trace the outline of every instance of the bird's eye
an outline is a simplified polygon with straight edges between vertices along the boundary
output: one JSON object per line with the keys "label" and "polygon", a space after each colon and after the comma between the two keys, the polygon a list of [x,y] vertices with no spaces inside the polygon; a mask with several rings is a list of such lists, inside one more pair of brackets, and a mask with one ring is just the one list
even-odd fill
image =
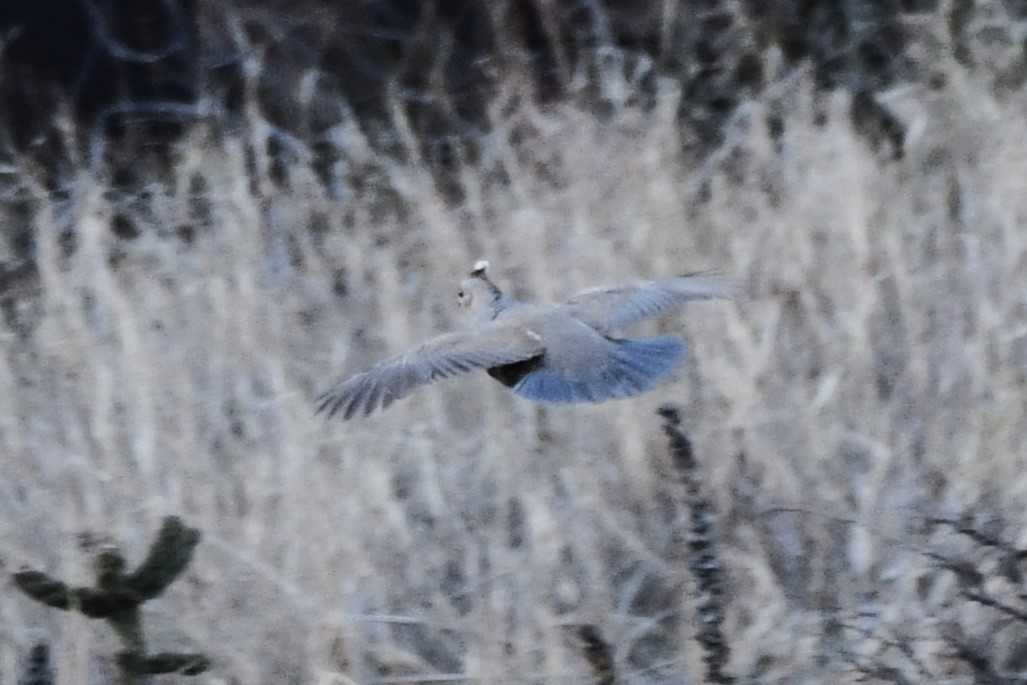
{"label": "bird's eye", "polygon": [[463,290],[459,290],[457,294],[458,298],[458,299],[462,299],[465,297],[465,293]]}

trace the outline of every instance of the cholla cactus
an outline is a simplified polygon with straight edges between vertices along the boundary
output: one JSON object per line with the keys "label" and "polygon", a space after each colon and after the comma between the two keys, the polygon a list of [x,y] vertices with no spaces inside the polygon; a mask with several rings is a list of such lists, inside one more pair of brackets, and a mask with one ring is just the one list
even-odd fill
{"label": "cholla cactus", "polygon": [[40,571],[22,570],[13,576],[16,585],[31,598],[56,609],[77,611],[89,617],[106,620],[119,636],[125,649],[117,656],[123,685],[141,685],[148,682],[150,675],[176,672],[187,675],[199,674],[208,668],[208,660],[202,654],[170,653],[148,654],[140,612],[143,603],[160,595],[187,568],[200,537],[199,531],[186,526],[176,517],[167,517],[146,558],[138,568],[130,573],[125,573],[126,561],[119,551],[112,547],[105,548],[97,557],[95,567],[97,581],[95,587],[73,587]]}

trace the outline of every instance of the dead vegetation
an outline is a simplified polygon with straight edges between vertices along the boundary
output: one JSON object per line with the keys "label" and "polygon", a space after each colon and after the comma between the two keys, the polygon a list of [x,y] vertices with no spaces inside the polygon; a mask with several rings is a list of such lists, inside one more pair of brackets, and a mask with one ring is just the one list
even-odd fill
{"label": "dead vegetation", "polygon": [[[473,155],[457,146],[441,176],[399,100],[387,111],[396,132],[388,155],[358,118],[342,120],[316,152],[297,139],[282,156],[277,131],[254,106],[232,132],[202,121],[175,144],[173,162],[150,182],[125,186],[105,167],[83,162],[57,187],[23,159],[3,171],[0,360],[0,566],[7,573],[29,564],[79,585],[89,572],[80,555],[67,553],[79,535],[105,531],[132,557],[142,557],[149,532],[164,515],[180,514],[205,534],[194,564],[162,603],[174,625],[155,626],[154,642],[210,655],[219,676],[238,682],[592,682],[612,662],[618,683],[679,683],[712,675],[694,638],[703,619],[680,539],[688,525],[652,414],[665,401],[677,403],[701,461],[703,497],[717,514],[716,553],[723,570],[722,673],[753,682],[1018,682],[1025,668],[1021,522],[1027,510],[1027,284],[1026,105],[1011,45],[1000,33],[1003,3],[985,3],[989,12],[961,19],[957,46],[945,12],[920,15],[909,53],[926,72],[874,96],[906,128],[901,158],[875,147],[853,126],[851,92],[821,89],[812,71],[765,52],[768,88],[740,103],[710,155],[692,154],[678,116],[687,96],[673,79],[656,79],[651,104],[630,97],[638,83],[632,60],[603,62],[601,114],[587,92],[541,101],[514,79],[496,85]],[[637,401],[557,408],[526,404],[487,379],[426,390],[382,415],[344,426],[315,419],[310,402],[333,378],[453,325],[453,283],[481,257],[488,257],[520,294],[552,299],[591,285],[715,267],[743,281],[748,295],[733,306],[696,305],[660,325],[684,332],[691,354],[675,380]],[[19,657],[46,640],[60,678],[88,683],[92,654],[116,651],[103,635],[54,617],[10,591],[0,593],[0,682],[12,682]],[[23,254],[31,234],[31,268],[9,256]]]}

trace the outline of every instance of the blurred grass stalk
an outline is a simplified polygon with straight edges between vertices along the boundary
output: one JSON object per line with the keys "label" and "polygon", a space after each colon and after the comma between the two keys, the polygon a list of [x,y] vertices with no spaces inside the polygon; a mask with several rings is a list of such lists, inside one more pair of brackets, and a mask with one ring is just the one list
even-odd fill
{"label": "blurred grass stalk", "polygon": [[[679,124],[680,87],[661,79],[651,108],[627,96],[597,114],[594,101],[535,101],[513,79],[500,90],[474,155],[456,154],[444,182],[414,150],[384,154],[356,120],[339,126],[324,142],[336,155],[329,184],[301,147],[293,162],[277,168],[268,141],[274,131],[254,103],[234,133],[199,124],[174,150],[174,162],[156,181],[128,191],[110,183],[114,169],[84,168],[58,190],[8,174],[0,223],[32,229],[37,267],[6,294],[0,333],[0,554],[13,565],[28,564],[72,580],[84,572],[65,542],[81,530],[108,530],[130,548],[145,546],[143,521],[181,510],[205,533],[210,551],[193,568],[204,598],[162,598],[192,642],[204,643],[228,676],[245,682],[390,678],[365,655],[388,649],[409,656],[416,675],[457,673],[485,681],[521,674],[582,674],[583,666],[552,627],[571,616],[606,617],[617,663],[631,682],[677,682],[685,665],[670,486],[653,465],[652,409],[670,399],[686,408],[694,439],[712,454],[745,454],[704,466],[705,490],[725,523],[720,549],[734,597],[721,625],[736,673],[818,683],[845,664],[826,614],[871,603],[880,625],[913,624],[927,672],[946,673],[953,657],[934,631],[938,618],[996,638],[988,655],[999,665],[1014,663],[1015,639],[993,615],[970,612],[922,559],[885,540],[917,541],[909,525],[916,512],[997,511],[1011,521],[1027,516],[1027,407],[1027,204],[1022,171],[1027,148],[1024,92],[994,90],[983,59],[967,65],[930,40],[928,68],[944,77],[895,88],[887,104],[911,125],[902,159],[874,151],[852,125],[849,94],[816,90],[804,70],[783,74],[767,92],[744,103],[712,156],[698,157]],[[480,257],[489,257],[534,297],[555,297],[594,284],[714,267],[745,280],[751,297],[734,307],[695,308],[670,326],[685,328],[691,354],[678,378],[640,401],[558,409],[529,407],[486,382],[434,388],[371,420],[342,428],[315,420],[310,401],[327,380],[450,326],[455,279]],[[86,682],[86,631],[62,631],[0,594],[0,665],[33,644],[33,626],[50,626],[56,658],[80,668],[61,671]],[[827,517],[759,515],[781,503],[836,513],[864,525],[838,527]],[[630,94],[631,75],[607,68],[606,91]]]}

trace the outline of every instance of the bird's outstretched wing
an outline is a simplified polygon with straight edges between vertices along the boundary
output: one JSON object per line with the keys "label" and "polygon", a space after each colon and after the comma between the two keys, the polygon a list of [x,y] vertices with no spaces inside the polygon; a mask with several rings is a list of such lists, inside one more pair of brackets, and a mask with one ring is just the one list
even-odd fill
{"label": "bird's outstretched wing", "polygon": [[358,414],[369,414],[379,407],[383,409],[421,385],[460,374],[526,360],[543,353],[539,338],[521,327],[494,322],[474,331],[451,333],[435,338],[400,356],[383,361],[341,382],[318,397],[315,408],[318,413],[325,412],[329,418],[338,413],[346,420]]}
{"label": "bird's outstretched wing", "polygon": [[605,335],[613,334],[645,319],[656,316],[688,301],[721,298],[730,298],[738,294],[738,287],[722,280],[710,273],[698,273],[618,286],[597,288],[585,291],[568,300],[565,304],[574,316]]}

